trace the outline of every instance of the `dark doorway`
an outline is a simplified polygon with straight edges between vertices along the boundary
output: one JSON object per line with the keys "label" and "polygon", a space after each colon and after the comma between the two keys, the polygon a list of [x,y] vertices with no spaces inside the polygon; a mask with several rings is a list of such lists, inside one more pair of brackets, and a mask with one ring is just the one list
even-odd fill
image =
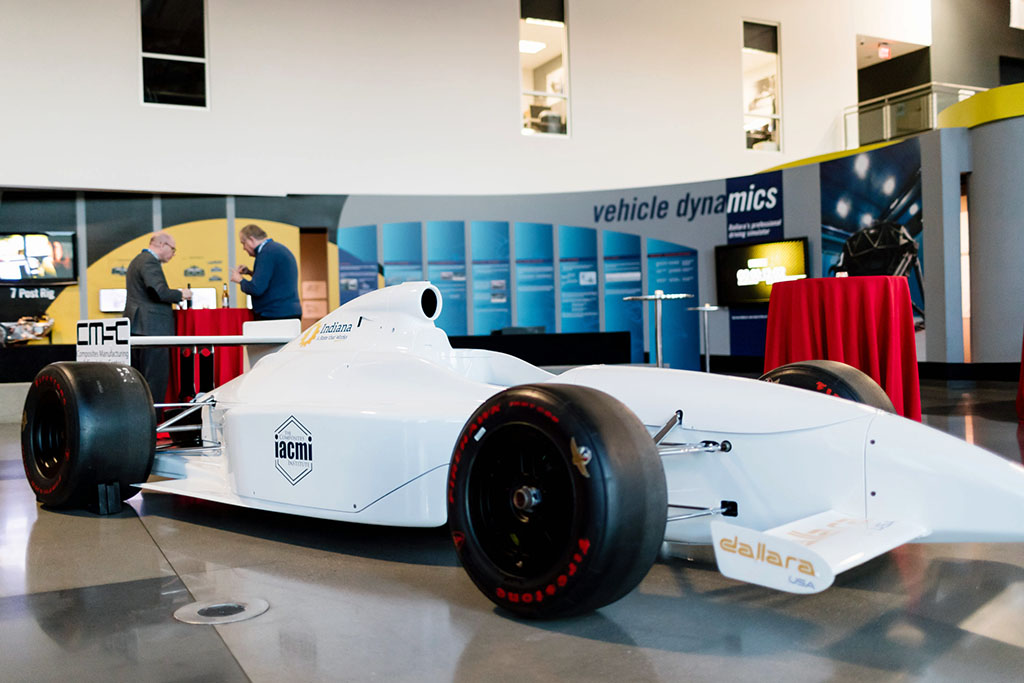
{"label": "dark doorway", "polygon": [[1021,83],[1024,82],[1024,59],[1006,56],[999,56],[999,86]]}

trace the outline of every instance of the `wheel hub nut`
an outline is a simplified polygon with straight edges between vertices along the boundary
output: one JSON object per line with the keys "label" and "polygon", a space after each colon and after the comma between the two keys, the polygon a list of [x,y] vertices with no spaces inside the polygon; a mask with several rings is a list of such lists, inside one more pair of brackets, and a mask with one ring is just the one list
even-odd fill
{"label": "wheel hub nut", "polygon": [[521,486],[513,492],[512,497],[513,506],[519,511],[528,512],[541,502],[541,495],[539,489],[531,486]]}

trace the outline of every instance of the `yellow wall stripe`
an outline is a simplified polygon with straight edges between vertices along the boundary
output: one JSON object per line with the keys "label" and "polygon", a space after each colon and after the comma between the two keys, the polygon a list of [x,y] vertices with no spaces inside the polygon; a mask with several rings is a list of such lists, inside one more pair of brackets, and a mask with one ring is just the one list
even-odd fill
{"label": "yellow wall stripe", "polygon": [[1000,87],[976,94],[968,99],[950,106],[939,113],[936,126],[940,128],[963,127],[971,128],[989,122],[1024,115],[1024,82]]}

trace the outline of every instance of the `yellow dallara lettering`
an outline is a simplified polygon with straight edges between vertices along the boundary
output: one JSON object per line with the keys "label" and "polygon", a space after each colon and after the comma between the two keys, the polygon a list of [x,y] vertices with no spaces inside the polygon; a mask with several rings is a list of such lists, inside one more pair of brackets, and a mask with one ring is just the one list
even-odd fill
{"label": "yellow dallara lettering", "polygon": [[730,552],[752,560],[761,562],[782,568],[789,569],[792,562],[798,572],[810,576],[816,576],[813,564],[809,561],[801,558],[789,555],[783,558],[781,554],[773,550],[768,549],[764,543],[758,543],[756,549],[746,543],[741,542],[734,535],[733,539],[722,538],[719,544],[723,551]]}

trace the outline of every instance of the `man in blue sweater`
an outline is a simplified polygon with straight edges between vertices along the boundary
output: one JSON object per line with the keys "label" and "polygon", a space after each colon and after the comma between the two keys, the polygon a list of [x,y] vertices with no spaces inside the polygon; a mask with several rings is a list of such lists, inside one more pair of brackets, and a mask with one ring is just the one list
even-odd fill
{"label": "man in blue sweater", "polygon": [[[298,277],[296,260],[290,251],[284,246],[275,242],[257,225],[249,224],[242,228],[239,234],[241,243],[246,253],[256,258],[252,271],[240,264],[230,273],[230,279],[239,284],[241,291],[252,296],[252,308],[256,320],[301,319],[301,307],[298,294]],[[251,280],[244,280],[242,275],[251,275]]]}

